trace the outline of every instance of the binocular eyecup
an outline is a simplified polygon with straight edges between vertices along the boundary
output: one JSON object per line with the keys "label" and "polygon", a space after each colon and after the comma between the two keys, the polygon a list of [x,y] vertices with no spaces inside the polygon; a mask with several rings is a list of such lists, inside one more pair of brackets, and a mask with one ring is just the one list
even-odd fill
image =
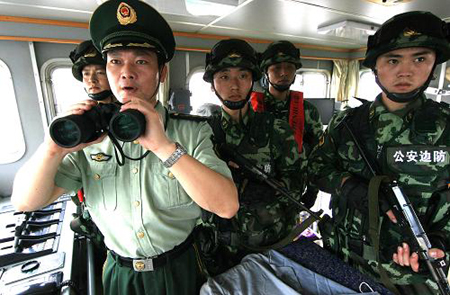
{"label": "binocular eyecup", "polygon": [[110,104],[100,104],[80,115],[71,115],[54,120],[50,126],[50,135],[55,143],[64,148],[71,148],[83,143],[91,142],[97,139],[104,133],[109,131],[113,137],[121,141],[128,142],[134,141],[144,133],[146,128],[146,121],[144,115],[137,110],[131,109],[120,112],[120,105],[112,103]]}

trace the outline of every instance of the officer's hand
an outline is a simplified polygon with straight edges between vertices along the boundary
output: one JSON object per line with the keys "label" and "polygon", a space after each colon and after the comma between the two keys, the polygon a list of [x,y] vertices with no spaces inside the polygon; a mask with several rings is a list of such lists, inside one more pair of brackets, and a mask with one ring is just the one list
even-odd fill
{"label": "officer's hand", "polygon": [[233,167],[231,168],[239,169],[239,165],[232,161],[228,161],[228,166]]}
{"label": "officer's hand", "polygon": [[134,109],[140,111],[145,116],[146,122],[146,129],[143,135],[137,139],[138,141],[144,148],[153,152],[162,159],[166,159],[175,149],[175,144],[167,137],[165,133],[163,120],[159,114],[155,109],[155,99],[151,100],[142,93],[139,92],[131,96],[124,97],[120,100],[125,104],[122,106],[120,111],[122,112],[128,109]]}
{"label": "officer's hand", "polygon": [[[397,253],[393,253],[393,261],[398,264],[402,266],[410,266],[411,268],[414,272],[418,272],[419,270],[419,255],[415,252],[411,254],[409,245],[405,243],[403,243],[403,245],[398,247],[397,249]],[[428,253],[432,258],[438,259],[443,258],[445,255],[444,251],[441,250],[436,248],[431,248]]]}
{"label": "officer's hand", "polygon": [[90,99],[86,100],[84,100],[72,105],[66,110],[62,116],[75,115],[81,115],[87,111],[91,109],[95,106],[98,105],[98,102],[94,100]]}
{"label": "officer's hand", "polygon": [[[54,142],[50,135],[49,130],[46,131],[44,142],[47,147],[47,151],[53,154],[60,154],[64,155],[81,150],[88,146],[101,142],[106,137],[106,133],[104,134],[94,141],[87,143],[83,143],[76,146],[72,148],[65,148],[58,145]],[[98,104],[98,102],[89,98],[88,100],[81,101],[75,104],[70,106],[62,115],[56,118],[65,117],[71,115],[81,115],[88,111]]]}

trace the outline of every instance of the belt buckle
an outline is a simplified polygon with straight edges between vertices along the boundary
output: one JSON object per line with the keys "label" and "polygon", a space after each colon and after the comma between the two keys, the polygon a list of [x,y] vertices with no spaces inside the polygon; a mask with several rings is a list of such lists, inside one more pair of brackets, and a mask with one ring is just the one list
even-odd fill
{"label": "belt buckle", "polygon": [[154,270],[153,263],[153,259],[149,258],[151,259],[133,259],[133,267],[136,272],[141,272],[152,271]]}

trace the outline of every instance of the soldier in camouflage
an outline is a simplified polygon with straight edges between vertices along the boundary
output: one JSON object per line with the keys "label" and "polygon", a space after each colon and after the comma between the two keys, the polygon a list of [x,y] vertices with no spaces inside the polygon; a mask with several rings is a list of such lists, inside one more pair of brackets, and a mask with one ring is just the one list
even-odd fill
{"label": "soldier in camouflage", "polygon": [[283,120],[277,119],[269,113],[255,113],[248,103],[254,82],[261,77],[255,50],[246,42],[238,39],[220,40],[206,57],[206,69],[203,79],[209,82],[222,103],[222,112],[209,119],[214,133],[214,141],[221,158],[227,162],[231,168],[234,180],[239,192],[240,210],[232,220],[226,220],[206,212],[203,216],[204,224],[213,232],[214,240],[212,244],[214,249],[209,254],[213,261],[208,268],[210,274],[217,274],[239,263],[242,257],[249,253],[281,247],[291,242],[295,236],[292,231],[296,223],[299,210],[293,203],[270,187],[245,171],[233,162],[233,156],[226,155],[221,147],[225,146],[239,153],[271,177],[283,184],[298,201],[303,189],[303,173],[305,169],[306,161],[303,155],[299,155],[294,137],[288,124]]}
{"label": "soldier in camouflage", "polygon": [[72,73],[75,78],[82,83],[86,92],[90,98],[99,102],[100,103],[111,103],[116,101],[116,100],[110,88],[106,74],[106,61],[94,46],[91,39],[82,42],[72,51],[70,53],[69,57],[73,63],[72,68]]}
{"label": "soldier in camouflage", "polygon": [[[369,37],[367,51],[363,64],[373,70],[376,80],[382,91],[373,102],[367,102],[357,108],[344,111],[334,117],[319,145],[313,152],[309,169],[313,179],[320,189],[332,194],[331,203],[334,218],[320,224],[325,247],[342,257],[346,261],[403,294],[438,294],[437,285],[416,252],[410,247],[411,243],[401,229],[389,203],[389,192],[380,190],[378,194],[380,200],[379,207],[380,225],[378,233],[372,237],[369,229],[368,211],[373,209],[369,208],[368,185],[372,175],[360,154],[348,130],[342,126],[347,124],[362,144],[368,156],[382,174],[396,180],[409,198],[429,237],[433,247],[428,254],[436,259],[444,257],[448,265],[450,246],[450,195],[448,187],[450,180],[449,152],[450,138],[450,111],[447,105],[437,103],[425,97],[424,92],[433,76],[434,67],[450,58],[450,41],[449,25],[431,13],[417,11],[400,14],[385,22],[375,34]],[[376,241],[373,237],[378,237],[379,251],[375,250]]]}
{"label": "soldier in camouflage", "polygon": [[[318,142],[323,133],[323,127],[320,115],[316,107],[307,101],[303,100],[303,93],[290,90],[291,85],[294,83],[297,70],[302,67],[300,56],[300,50],[288,41],[278,41],[269,45],[268,47],[262,54],[260,62],[260,67],[268,84],[268,89],[263,93],[253,92],[251,100],[252,104],[255,111],[266,111],[272,113],[276,118],[284,120],[290,124],[299,147],[299,152],[304,152],[306,157],[308,157],[312,149]],[[318,190],[311,185],[308,185],[308,189],[302,198],[302,200],[308,208],[314,204],[317,196]]]}

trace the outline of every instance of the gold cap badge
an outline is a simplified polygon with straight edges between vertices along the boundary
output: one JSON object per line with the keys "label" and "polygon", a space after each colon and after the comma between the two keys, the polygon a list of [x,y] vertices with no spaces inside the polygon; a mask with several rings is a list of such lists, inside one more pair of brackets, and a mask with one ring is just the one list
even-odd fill
{"label": "gold cap badge", "polygon": [[84,56],[85,58],[94,57],[97,55],[96,50],[93,48],[91,49],[84,54]]}
{"label": "gold cap badge", "polygon": [[240,54],[236,53],[232,53],[227,56],[230,58],[239,58],[242,56]]}
{"label": "gold cap badge", "polygon": [[126,3],[122,2],[119,6],[117,12],[117,18],[120,24],[122,25],[126,25],[135,23],[137,20],[137,16],[136,12],[131,6]]}
{"label": "gold cap badge", "polygon": [[411,29],[407,28],[403,31],[403,35],[406,37],[409,37],[422,35],[422,34]]}

